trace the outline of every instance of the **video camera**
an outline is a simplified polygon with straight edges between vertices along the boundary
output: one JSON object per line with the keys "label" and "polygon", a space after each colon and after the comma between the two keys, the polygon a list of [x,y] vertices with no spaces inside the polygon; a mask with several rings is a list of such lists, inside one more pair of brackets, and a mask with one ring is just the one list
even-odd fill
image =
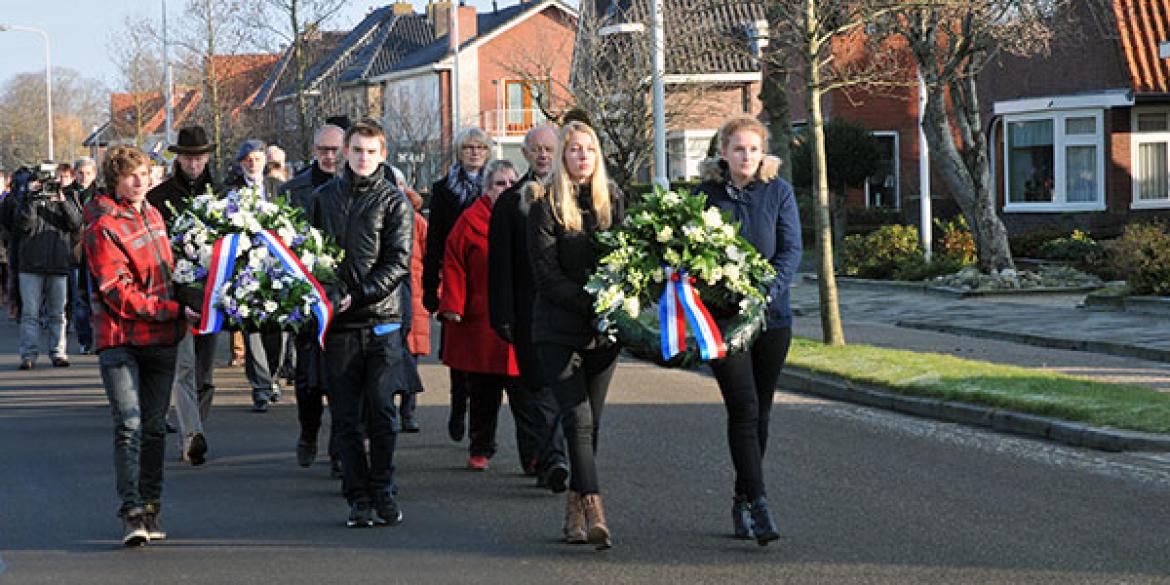
{"label": "video camera", "polygon": [[51,162],[44,162],[37,167],[35,174],[32,180],[39,183],[39,188],[34,190],[30,189],[28,193],[30,198],[41,198],[48,199],[60,195],[62,187],[60,180],[56,179],[56,173],[57,165]]}

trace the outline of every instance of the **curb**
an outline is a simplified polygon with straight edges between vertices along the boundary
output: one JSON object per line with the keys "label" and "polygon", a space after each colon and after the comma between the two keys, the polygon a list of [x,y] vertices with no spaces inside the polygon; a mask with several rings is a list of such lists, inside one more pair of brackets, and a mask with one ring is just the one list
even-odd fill
{"label": "curb", "polygon": [[1170,350],[1105,341],[1070,339],[1031,334],[1001,331],[947,324],[913,321],[897,321],[896,326],[911,329],[931,331],[972,337],[998,340],[1057,349],[1080,351],[1155,361],[1170,361]]}
{"label": "curb", "polygon": [[[1094,286],[1072,287],[1040,287],[1024,289],[1004,289],[982,290],[936,285],[926,281],[898,281],[862,278],[846,276],[836,276],[837,287],[847,287],[882,290],[892,290],[916,292],[946,296],[954,298],[1027,296],[1049,294],[1061,294],[1072,295],[1087,294],[1102,287]],[[817,274],[806,274],[802,277],[807,282],[815,283],[819,280]]]}
{"label": "curb", "polygon": [[844,378],[818,373],[799,367],[786,365],[780,376],[780,384],[783,388],[843,401],[929,418],[988,428],[999,431],[1045,439],[1070,445],[1114,452],[1127,451],[1147,451],[1170,452],[1170,435],[1121,430],[1092,426],[1082,423],[961,402],[905,395],[884,387],[857,383]]}

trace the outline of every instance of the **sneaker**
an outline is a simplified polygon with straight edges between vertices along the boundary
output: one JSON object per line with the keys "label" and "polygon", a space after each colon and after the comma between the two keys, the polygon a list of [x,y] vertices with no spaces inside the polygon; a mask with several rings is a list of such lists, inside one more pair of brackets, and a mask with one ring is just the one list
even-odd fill
{"label": "sneaker", "polygon": [[208,449],[207,443],[202,433],[193,433],[190,437],[185,451],[186,459],[192,466],[199,466],[206,462],[206,453]]}
{"label": "sneaker", "polygon": [[468,468],[474,471],[486,471],[488,467],[488,457],[481,455],[471,455],[468,460]]}
{"label": "sneaker", "polygon": [[124,535],[122,539],[123,545],[127,547],[135,547],[142,546],[148,543],[150,538],[144,522],[144,510],[141,508],[132,508],[121,513]]}
{"label": "sneaker", "polygon": [[251,411],[255,413],[266,413],[268,410],[268,401],[266,400],[256,399],[258,400],[254,400],[253,405]]}
{"label": "sneaker", "polygon": [[546,487],[554,493],[563,493],[567,488],[567,482],[569,475],[569,469],[565,463],[556,463],[549,469],[544,478]]}
{"label": "sneaker", "polygon": [[28,358],[26,358],[21,360],[19,367],[20,370],[30,370],[34,369],[35,365],[35,361]]}
{"label": "sneaker", "polygon": [[269,393],[269,401],[273,403],[279,402],[282,397],[282,390],[278,387],[274,387]]}
{"label": "sneaker", "polygon": [[302,435],[298,440],[296,446],[296,456],[298,465],[304,468],[311,467],[317,456],[317,444],[315,438],[306,437]]}
{"label": "sneaker", "polygon": [[358,501],[351,504],[351,508],[349,516],[345,525],[350,528],[359,528],[370,527],[374,525],[373,512],[369,503],[365,501]]}
{"label": "sneaker", "polygon": [[52,366],[58,368],[68,367],[71,365],[69,361],[66,357],[55,357],[51,359]]}
{"label": "sneaker", "polygon": [[144,512],[142,516],[143,525],[148,535],[149,541],[164,540],[167,538],[167,533],[161,528],[160,517],[161,512],[159,504],[147,504],[144,508]]}
{"label": "sneaker", "polygon": [[392,495],[387,494],[377,498],[374,504],[374,509],[375,515],[374,520],[377,525],[382,526],[395,526],[402,522],[403,514],[395,499]]}
{"label": "sneaker", "polygon": [[740,495],[736,495],[733,501],[732,515],[734,535],[739,539],[753,539],[754,535],[751,516],[751,511],[750,504],[746,496]]}

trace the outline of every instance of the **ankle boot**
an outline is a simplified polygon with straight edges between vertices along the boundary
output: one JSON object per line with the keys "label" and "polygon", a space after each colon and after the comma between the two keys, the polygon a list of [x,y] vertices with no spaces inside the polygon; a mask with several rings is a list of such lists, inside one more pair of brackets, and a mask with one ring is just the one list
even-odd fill
{"label": "ankle boot", "polygon": [[749,504],[754,535],[759,546],[765,546],[770,542],[779,539],[778,529],[774,519],[768,507],[766,497],[760,496]]}
{"label": "ankle boot", "polygon": [[570,544],[583,544],[587,542],[585,514],[580,493],[571,490],[567,492],[566,503],[566,509],[563,530],[566,542]]}
{"label": "ankle boot", "polygon": [[587,542],[594,545],[599,549],[607,549],[611,547],[610,533],[605,516],[603,503],[600,494],[592,493],[582,497],[582,502],[587,528]]}
{"label": "ankle boot", "polygon": [[752,528],[752,524],[749,499],[744,494],[737,494],[733,500],[732,514],[734,533],[735,537],[739,539],[752,539],[754,536]]}

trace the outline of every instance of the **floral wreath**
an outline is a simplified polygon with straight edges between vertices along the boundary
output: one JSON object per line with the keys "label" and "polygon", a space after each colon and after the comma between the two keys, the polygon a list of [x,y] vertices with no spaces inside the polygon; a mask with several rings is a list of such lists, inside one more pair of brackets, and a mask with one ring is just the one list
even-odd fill
{"label": "floral wreath", "polygon": [[598,329],[621,342],[636,355],[667,367],[690,367],[701,361],[718,359],[747,349],[764,325],[768,286],[775,276],[775,270],[740,233],[737,226],[719,208],[709,207],[703,194],[657,188],[629,208],[623,224],[597,234],[596,238],[602,250],[598,266],[584,288],[593,295]]}

